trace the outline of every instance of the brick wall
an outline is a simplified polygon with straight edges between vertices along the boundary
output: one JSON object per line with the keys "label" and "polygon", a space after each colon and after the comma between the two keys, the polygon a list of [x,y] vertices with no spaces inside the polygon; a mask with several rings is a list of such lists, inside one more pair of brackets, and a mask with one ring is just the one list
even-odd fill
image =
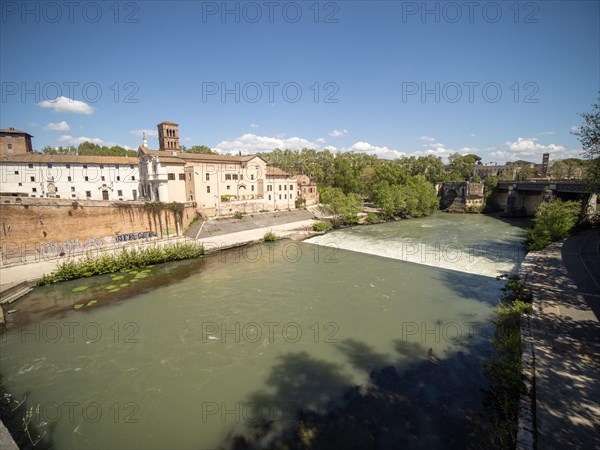
{"label": "brick wall", "polygon": [[[14,249],[15,245],[33,250],[44,244],[98,240],[108,243],[114,242],[116,235],[149,231],[153,231],[160,237],[165,234],[175,234],[176,227],[172,211],[161,211],[155,214],[144,211],[142,202],[126,202],[130,207],[120,208],[109,202],[91,201],[74,201],[59,199],[46,199],[6,197],[0,197],[0,232],[3,254],[9,246]],[[195,208],[191,205],[185,207],[183,214],[183,230],[178,230],[180,235],[187,228],[196,215]]]}

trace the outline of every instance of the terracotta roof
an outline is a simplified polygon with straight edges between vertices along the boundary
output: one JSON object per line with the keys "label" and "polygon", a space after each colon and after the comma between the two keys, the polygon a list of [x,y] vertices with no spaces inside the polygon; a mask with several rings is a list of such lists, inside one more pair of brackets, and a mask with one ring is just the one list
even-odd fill
{"label": "terracotta roof", "polygon": [[34,137],[33,136],[26,132],[22,131],[12,128],[7,128],[9,129],[0,129],[0,133],[13,134],[19,134],[26,135],[32,137]]}
{"label": "terracotta roof", "polygon": [[35,152],[24,154],[7,156],[0,158],[0,162],[13,162],[17,163],[21,162],[28,163],[60,163],[83,164],[113,164],[134,165],[138,165],[139,161],[137,157],[100,156],[64,155],[50,155]]}

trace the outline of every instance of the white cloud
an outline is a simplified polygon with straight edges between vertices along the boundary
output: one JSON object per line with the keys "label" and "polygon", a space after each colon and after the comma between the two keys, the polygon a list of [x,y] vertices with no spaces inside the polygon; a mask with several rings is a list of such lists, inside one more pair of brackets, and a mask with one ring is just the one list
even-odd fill
{"label": "white cloud", "polygon": [[303,148],[311,148],[318,149],[322,147],[317,142],[313,142],[303,138],[295,137],[285,139],[281,137],[260,136],[252,133],[248,133],[229,141],[222,141],[216,145],[215,150],[224,153],[237,153],[241,151],[244,154],[250,154],[258,152],[268,152],[274,150],[275,148],[284,149],[299,150]]}
{"label": "white cloud", "polygon": [[46,100],[38,103],[39,106],[43,108],[50,108],[56,112],[79,114],[88,115],[92,115],[95,109],[86,103],[81,101],[71,99],[66,97],[60,96],[53,100]]}
{"label": "white cloud", "polygon": [[348,133],[348,130],[344,129],[340,130],[332,130],[329,134],[329,136],[335,137],[339,137],[343,136]]}
{"label": "white cloud", "polygon": [[251,128],[259,128],[259,125],[253,123],[248,126]]}
{"label": "white cloud", "polygon": [[473,137],[477,136],[475,135],[477,134],[471,134],[468,136]]}
{"label": "white cloud", "polygon": [[571,128],[570,126],[570,131],[574,133],[576,133],[580,130],[580,126],[572,126]]}
{"label": "white cloud", "polygon": [[143,137],[144,133],[148,136],[158,136],[158,131],[156,130],[142,129],[133,129],[135,130],[131,130],[131,134],[132,134],[139,137]]}
{"label": "white cloud", "polygon": [[70,127],[66,121],[60,121],[62,122],[54,123],[49,123],[43,127],[43,130],[48,131],[61,131],[63,132],[70,131]]}
{"label": "white cloud", "polygon": [[536,138],[519,138],[514,142],[507,141],[506,144],[511,152],[518,153],[524,155],[535,155],[544,153],[548,153],[564,151],[566,147],[554,144],[544,145],[537,143],[538,139]]}
{"label": "white cloud", "polygon": [[419,140],[421,140],[429,142],[435,142],[435,138],[428,136],[424,135],[419,137]]}
{"label": "white cloud", "polygon": [[326,142],[327,141],[323,138],[319,138],[314,141],[320,144],[325,144]]}
{"label": "white cloud", "polygon": [[120,144],[114,142],[106,141],[100,138],[91,138],[83,136],[76,137],[68,135],[61,135],[58,139],[59,142],[69,145],[74,145],[76,146],[84,142],[90,142],[102,146],[106,146],[110,147],[115,146],[120,146],[128,150],[132,149],[129,146]]}
{"label": "white cloud", "polygon": [[394,149],[391,149],[386,146],[381,147],[373,145],[367,142],[362,141],[358,141],[351,146],[347,149],[343,149],[342,151],[349,151],[360,152],[375,155],[381,158],[390,159],[401,158],[399,157],[405,156],[405,153]]}
{"label": "white cloud", "polygon": [[552,135],[556,133],[555,131],[545,131],[537,133],[537,135],[541,136],[546,135]]}

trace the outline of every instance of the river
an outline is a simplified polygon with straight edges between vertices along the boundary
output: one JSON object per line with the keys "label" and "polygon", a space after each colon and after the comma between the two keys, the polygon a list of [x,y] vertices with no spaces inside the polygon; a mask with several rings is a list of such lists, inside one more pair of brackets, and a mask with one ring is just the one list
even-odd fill
{"label": "river", "polygon": [[[159,265],[143,271],[82,279],[36,289],[17,305],[1,338],[0,372],[4,391],[10,393],[14,402],[23,402],[14,414],[26,416],[33,442],[42,438],[36,448],[84,449],[137,448],[141,449],[214,448],[230,444],[235,435],[259,431],[265,444],[293,427],[298,411],[322,416],[337,407],[327,430],[363,430],[365,423],[349,425],[344,414],[356,412],[354,420],[374,415],[362,406],[368,404],[393,425],[380,433],[379,442],[401,442],[405,448],[438,448],[464,446],[477,439],[474,426],[482,412],[482,391],[487,386],[481,368],[493,355],[489,342],[492,314],[503,284],[495,276],[515,269],[524,257],[522,225],[480,215],[451,215],[439,213],[427,218],[339,230],[303,242],[281,241],[226,251],[197,260]],[[398,400],[393,407],[381,400],[384,391]]]}

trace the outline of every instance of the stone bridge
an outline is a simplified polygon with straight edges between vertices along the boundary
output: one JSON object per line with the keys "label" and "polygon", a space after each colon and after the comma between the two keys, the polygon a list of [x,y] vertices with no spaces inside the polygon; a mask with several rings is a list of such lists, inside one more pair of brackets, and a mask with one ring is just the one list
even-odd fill
{"label": "stone bridge", "polygon": [[464,211],[482,210],[484,206],[484,198],[483,193],[484,187],[483,183],[459,182],[447,182],[436,185],[439,199],[441,210]]}
{"label": "stone bridge", "polygon": [[559,181],[545,180],[543,181],[502,181],[497,184],[492,200],[498,208],[502,210],[508,215],[523,216],[527,216],[534,215],[537,206],[543,202],[557,198],[564,201],[573,200],[579,201],[584,200],[588,203],[588,213],[596,212],[597,204],[597,189],[593,190],[582,181]]}

